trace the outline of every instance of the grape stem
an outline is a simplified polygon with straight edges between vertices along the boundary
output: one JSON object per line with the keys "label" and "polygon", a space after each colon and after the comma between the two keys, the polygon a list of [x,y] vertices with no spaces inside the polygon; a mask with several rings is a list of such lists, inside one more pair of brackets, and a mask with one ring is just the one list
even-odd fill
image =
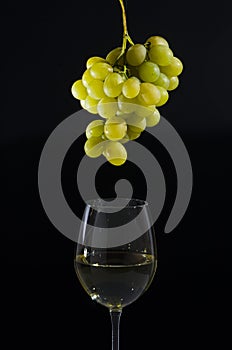
{"label": "grape stem", "polygon": [[117,61],[119,60],[121,56],[123,56],[124,53],[126,49],[127,43],[128,41],[131,45],[135,45],[134,44],[131,38],[128,33],[127,26],[126,13],[124,4],[123,0],[119,0],[121,7],[122,11],[123,29],[123,36],[122,49],[120,54],[118,58],[117,57]]}

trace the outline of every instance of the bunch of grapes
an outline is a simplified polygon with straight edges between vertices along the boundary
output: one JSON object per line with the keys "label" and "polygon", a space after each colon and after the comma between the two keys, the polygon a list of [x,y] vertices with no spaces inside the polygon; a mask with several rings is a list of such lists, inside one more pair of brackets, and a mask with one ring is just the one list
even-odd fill
{"label": "bunch of grapes", "polygon": [[87,60],[86,65],[86,69],[82,76],[82,78],[74,82],[71,89],[73,96],[80,101],[81,106],[89,112],[93,114],[97,114],[100,118],[93,121],[87,126],[86,133],[87,140],[84,147],[86,155],[93,158],[103,155],[112,165],[122,165],[127,160],[127,152],[125,146],[126,142],[137,139],[146,127],[152,127],[158,124],[160,118],[160,114],[158,108],[162,106],[168,101],[170,92],[178,87],[179,83],[179,76],[183,69],[182,62],[175,56],[170,48],[168,43],[163,37],[157,36],[152,36],[143,44],[135,44],[131,45],[127,48],[118,47],[109,52],[105,58],[99,57],[92,57]]}

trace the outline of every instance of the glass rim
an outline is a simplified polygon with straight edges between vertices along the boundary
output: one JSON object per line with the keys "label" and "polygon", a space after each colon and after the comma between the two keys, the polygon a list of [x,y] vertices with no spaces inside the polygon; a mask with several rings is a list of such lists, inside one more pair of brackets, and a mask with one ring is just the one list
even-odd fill
{"label": "glass rim", "polygon": [[[119,197],[113,198],[109,197],[105,198],[100,198],[90,199],[86,201],[86,207],[99,209],[100,208],[116,208],[114,209],[121,208],[121,209],[128,208],[140,208],[148,206],[148,202],[145,200],[137,198]],[[121,201],[119,200],[124,201],[124,206],[117,203],[117,201]],[[112,204],[112,200],[113,202],[115,199],[116,203]],[[131,200],[132,201],[134,202],[130,204]],[[109,204],[106,203],[109,202]]]}

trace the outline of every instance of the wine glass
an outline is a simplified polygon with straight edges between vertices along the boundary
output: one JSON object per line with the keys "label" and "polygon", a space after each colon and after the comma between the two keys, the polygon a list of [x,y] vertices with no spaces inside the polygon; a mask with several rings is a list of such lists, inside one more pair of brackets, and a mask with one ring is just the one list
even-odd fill
{"label": "wine glass", "polygon": [[81,284],[90,297],[97,302],[109,309],[111,317],[112,329],[112,350],[119,350],[119,326],[122,309],[136,300],[147,290],[153,279],[156,270],[157,262],[156,244],[154,230],[151,225],[148,202],[138,199],[117,198],[116,200],[104,200],[99,198],[94,200],[88,201],[85,208],[82,223],[78,235],[74,261],[74,265],[77,276]]}

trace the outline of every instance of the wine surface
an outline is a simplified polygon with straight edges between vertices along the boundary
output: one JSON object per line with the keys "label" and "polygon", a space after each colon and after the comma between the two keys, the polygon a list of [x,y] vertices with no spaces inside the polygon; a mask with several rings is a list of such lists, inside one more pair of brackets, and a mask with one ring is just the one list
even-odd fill
{"label": "wine surface", "polygon": [[93,300],[111,309],[120,309],[136,300],[148,287],[152,280],[156,270],[156,258],[152,255],[144,253],[118,251],[94,251],[94,254],[86,255],[77,255],[75,261],[75,270],[80,281],[83,287]]}

